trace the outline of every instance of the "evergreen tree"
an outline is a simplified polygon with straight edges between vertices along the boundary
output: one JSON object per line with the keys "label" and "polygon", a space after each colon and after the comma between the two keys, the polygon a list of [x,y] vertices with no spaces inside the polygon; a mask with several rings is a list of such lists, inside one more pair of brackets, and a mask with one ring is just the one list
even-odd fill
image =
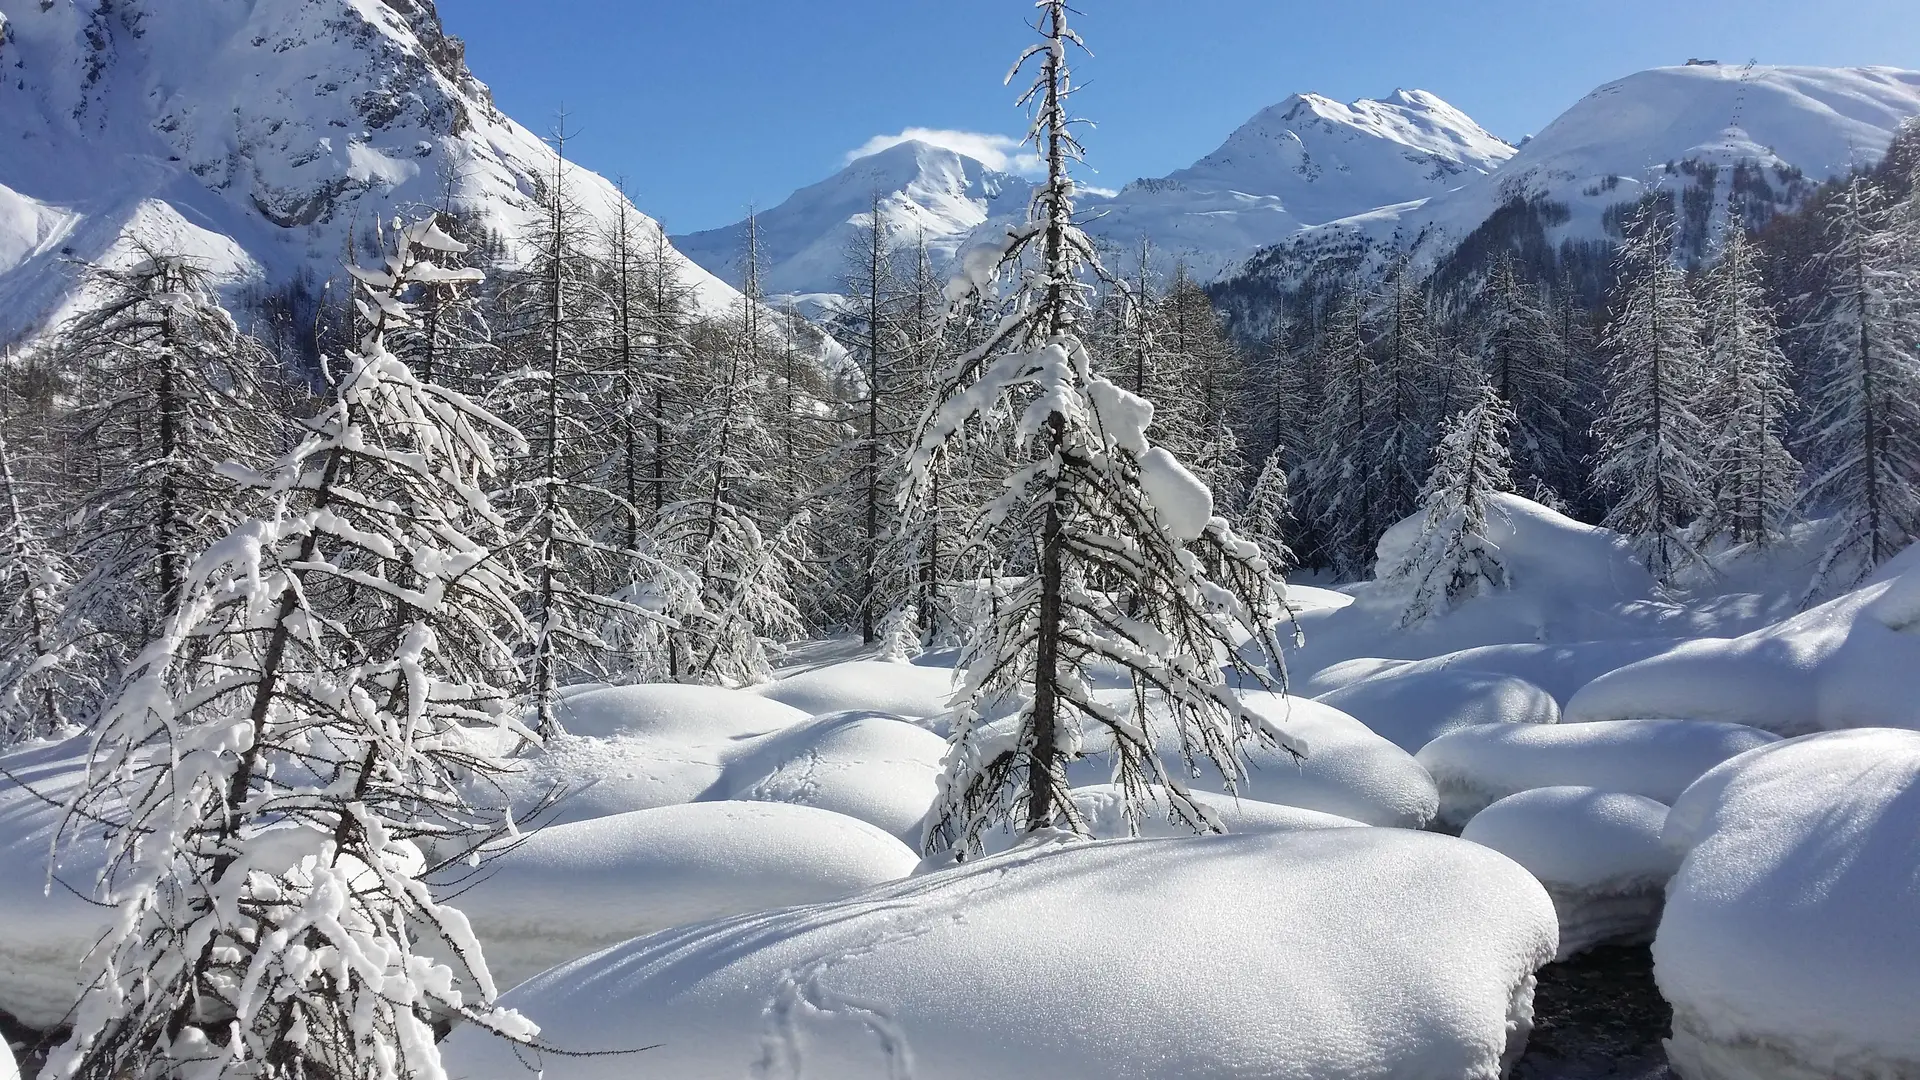
{"label": "evergreen tree", "polygon": [[1616,261],[1620,291],[1603,342],[1607,360],[1607,390],[1603,413],[1595,429],[1600,449],[1594,484],[1612,500],[1604,524],[1632,538],[1651,572],[1664,583],[1696,550],[1685,530],[1713,506],[1708,480],[1711,450],[1707,430],[1693,411],[1700,383],[1700,319],[1683,271],[1671,260],[1673,225],[1669,208],[1658,199],[1648,199],[1632,218]]}
{"label": "evergreen tree", "polygon": [[1276,573],[1284,571],[1294,564],[1294,556],[1285,539],[1292,517],[1287,468],[1282,448],[1276,448],[1267,458],[1250,493],[1242,518],[1241,530],[1246,538],[1254,542]]}
{"label": "evergreen tree", "polygon": [[1819,563],[1807,597],[1849,589],[1920,535],[1920,269],[1920,200],[1894,208],[1866,177],[1855,176],[1832,206],[1828,248],[1822,259],[1828,282],[1827,297],[1814,328],[1819,340],[1820,379],[1811,414],[1813,477],[1805,497],[1812,507],[1833,515],[1834,538]]}
{"label": "evergreen tree", "polygon": [[1478,320],[1477,345],[1482,364],[1494,388],[1515,412],[1514,453],[1521,486],[1552,503],[1562,502],[1572,471],[1567,452],[1566,410],[1572,395],[1554,322],[1536,285],[1525,281],[1514,253],[1505,251],[1495,263],[1477,300]]}
{"label": "evergreen tree", "polygon": [[268,504],[263,516],[241,522],[188,565],[157,636],[136,658],[97,728],[87,781],[70,806],[66,830],[91,820],[112,823],[108,881],[121,916],[91,957],[89,980],[66,1045],[49,1060],[46,1075],[61,1080],[362,1077],[384,1080],[440,1075],[433,1022],[448,1017],[530,1044],[536,1026],[494,1003],[496,991],[466,919],[434,898],[422,880],[429,851],[464,858],[494,827],[488,816],[467,802],[458,778],[492,771],[465,735],[471,727],[503,728],[530,739],[496,678],[513,667],[513,642],[526,631],[515,604],[526,587],[499,560],[508,527],[486,496],[502,425],[455,392],[420,382],[390,347],[394,329],[414,318],[402,299],[414,285],[474,280],[475,272],[440,270],[429,258],[461,249],[428,221],[402,231],[384,268],[358,271],[365,336],[335,378],[333,403],[307,424],[308,436],[270,471],[243,479]]}
{"label": "evergreen tree", "polygon": [[1477,401],[1448,421],[1435,454],[1435,461],[1421,497],[1423,514],[1419,532],[1400,561],[1386,574],[1387,579],[1407,583],[1411,592],[1400,621],[1408,627],[1450,610],[1463,600],[1510,584],[1508,572],[1497,547],[1487,536],[1493,513],[1499,512],[1491,497],[1513,488],[1507,438],[1516,421],[1509,405],[1491,386],[1483,386]]}
{"label": "evergreen tree", "polygon": [[[940,799],[928,817],[928,848],[976,852],[982,832],[1006,821],[1026,830],[1080,826],[1067,793],[1066,763],[1081,753],[1088,727],[1110,742],[1116,780],[1136,816],[1152,783],[1166,785],[1174,817],[1207,828],[1210,820],[1163,757],[1161,730],[1171,733],[1184,759],[1208,758],[1232,782],[1243,742],[1273,732],[1221,679],[1221,664],[1263,683],[1270,671],[1251,668],[1236,647],[1237,634],[1248,634],[1278,670],[1273,623],[1283,612],[1282,589],[1264,558],[1211,513],[1211,494],[1171,454],[1147,442],[1152,405],[1097,373],[1076,329],[1089,303],[1080,272],[1093,258],[1092,246],[1073,221],[1073,183],[1067,169],[1082,153],[1069,125],[1067,48],[1081,42],[1067,24],[1067,0],[1042,0],[1039,28],[1044,41],[1027,49],[1014,72],[1038,56],[1040,71],[1020,102],[1035,109],[1030,136],[1045,158],[1048,178],[1036,189],[1027,224],[1010,231],[996,263],[971,258],[965,269],[976,297],[993,274],[1022,271],[1010,315],[958,365],[923,424],[911,468],[914,498],[924,492],[929,468],[964,426],[984,416],[1011,415],[1024,461],[1005,477],[1002,492],[979,510],[974,541],[998,554],[997,567],[1022,569],[970,646]],[[1128,673],[1135,693],[1122,705],[1094,696],[1087,681],[1094,669]],[[1208,562],[1225,570],[1221,584],[1207,579]]]}
{"label": "evergreen tree", "polygon": [[1428,395],[1439,361],[1424,294],[1409,278],[1409,269],[1403,260],[1387,280],[1382,315],[1382,332],[1376,344],[1377,407],[1368,418],[1364,447],[1376,476],[1375,522],[1387,526],[1413,513],[1431,455],[1433,419]]}
{"label": "evergreen tree", "polygon": [[1799,491],[1800,467],[1784,443],[1784,421],[1793,404],[1786,360],[1765,297],[1754,250],[1737,218],[1724,231],[1718,260],[1706,273],[1704,325],[1706,370],[1697,411],[1710,434],[1709,463],[1715,499],[1713,511],[1700,530],[1703,536],[1724,535],[1739,543],[1764,543],[1776,536]]}
{"label": "evergreen tree", "polygon": [[1374,446],[1367,440],[1378,431],[1377,373],[1365,341],[1364,304],[1356,293],[1344,296],[1323,322],[1319,349],[1325,404],[1298,487],[1324,563],[1340,578],[1357,581],[1367,576],[1374,560],[1374,545],[1383,528],[1378,495],[1380,476]]}

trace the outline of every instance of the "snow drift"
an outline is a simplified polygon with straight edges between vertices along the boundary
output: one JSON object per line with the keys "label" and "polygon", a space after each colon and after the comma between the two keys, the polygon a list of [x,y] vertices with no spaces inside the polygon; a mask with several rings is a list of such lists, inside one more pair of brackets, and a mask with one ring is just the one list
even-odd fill
{"label": "snow drift", "polygon": [[1679,716],[1735,722],[1789,736],[1852,727],[1920,728],[1920,636],[1910,619],[1908,591],[1920,587],[1920,570],[1910,570],[1893,580],[1874,583],[1769,626],[1736,638],[1693,640],[1595,679],[1568,702],[1566,720],[1577,721],[1658,716]]}
{"label": "snow drift", "polygon": [[[1152,1080],[1358,1076],[1415,1080],[1494,1080],[1520,1051],[1530,1027],[1533,974],[1556,947],[1553,907],[1533,877],[1501,855],[1452,838],[1394,830],[1327,829],[1276,834],[1062,844],[1021,850],[827,904],[722,921],[633,941],[538,976],[504,998],[542,1025],[543,1038],[576,1051],[659,1045],[637,1057],[551,1058],[541,1063],[549,1080],[595,1080],[643,1073],[685,1080],[736,1080],[739,1076],[1023,1080]],[[498,1080],[525,1075],[509,1046],[464,1029],[444,1044],[449,1075]]]}

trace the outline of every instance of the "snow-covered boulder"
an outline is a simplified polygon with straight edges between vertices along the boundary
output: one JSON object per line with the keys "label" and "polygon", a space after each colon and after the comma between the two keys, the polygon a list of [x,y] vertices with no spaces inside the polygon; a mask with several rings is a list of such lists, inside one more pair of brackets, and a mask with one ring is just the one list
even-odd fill
{"label": "snow-covered boulder", "polygon": [[[746,751],[757,739],[807,721],[807,713],[746,691],[678,684],[644,684],[601,688],[566,695],[556,712],[564,733],[550,737],[542,747],[519,756],[501,785],[523,815],[557,790],[565,794],[557,809],[540,820],[554,824],[704,799],[722,780],[728,763]],[[474,796],[482,800],[495,797],[489,789]],[[496,746],[494,752],[509,753],[511,746]]]}
{"label": "snow-covered boulder", "polygon": [[1687,790],[1668,815],[1667,841],[1688,852],[1668,891],[1667,909],[1653,947],[1656,980],[1675,1010],[1668,1056],[1686,1080],[1884,1080],[1920,1076],[1920,832],[1920,732],[1868,729],[1802,737],[1764,747],[1727,762]]}
{"label": "snow-covered boulder", "polygon": [[874,825],[917,849],[924,819],[938,792],[937,784],[947,741],[903,718],[882,713],[861,711],[825,714],[762,737],[729,763],[712,793],[726,799],[790,803],[835,811]]}
{"label": "snow-covered boulder", "polygon": [[1456,829],[1492,803],[1516,793],[1542,787],[1580,786],[1639,795],[1670,805],[1688,785],[1715,766],[1744,751],[1776,741],[1779,737],[1742,725],[1701,721],[1648,719],[1549,725],[1484,725],[1462,729],[1437,738],[1418,753],[1417,760],[1431,775],[1439,790],[1439,822]]}
{"label": "snow-covered boulder", "polygon": [[643,810],[550,827],[532,834],[493,861],[454,902],[470,918],[498,984],[509,987],[545,969],[625,940],[671,927],[743,913],[839,898],[912,873],[919,857],[898,840],[861,821],[819,809],[775,803],[706,802]]}
{"label": "snow-covered boulder", "polygon": [[[1292,831],[1309,829],[1367,827],[1365,822],[1320,811],[1197,790],[1189,794],[1211,814],[1224,831],[1231,834]],[[1104,784],[1072,789],[1069,796],[1093,839],[1128,838],[1124,796],[1118,785]],[[1172,820],[1164,788],[1149,788],[1150,802],[1141,812],[1137,835],[1142,837],[1173,838],[1198,836],[1192,827]],[[1011,846],[1008,834],[993,834],[1003,848]]]}
{"label": "snow-covered boulder", "polygon": [[1662,716],[1679,716],[1736,722],[1790,736],[1853,727],[1920,728],[1920,635],[1906,626],[1908,590],[1918,587],[1904,579],[1920,576],[1920,571],[1910,571],[1901,577],[1872,584],[1772,625],[1732,639],[1714,638],[1691,641],[1593,680],[1566,705],[1567,721]]}
{"label": "snow-covered boulder", "polygon": [[[1494,1080],[1520,1051],[1530,1028],[1534,972],[1554,954],[1557,930],[1551,903],[1532,876],[1503,856],[1453,838],[1397,830],[1325,829],[1300,832],[1064,844],[1023,849],[826,904],[725,920],[633,941],[540,975],[505,996],[556,1046],[583,1051],[656,1045],[641,1056],[547,1058],[546,1080],[622,1080],[637,1073],[688,1080],[813,1076],[845,1080],[1145,1080],[1316,1077]],[[476,1080],[518,1080],[526,1068],[501,1041],[463,1028],[443,1045],[449,1074]]]}
{"label": "snow-covered boulder", "polygon": [[[110,926],[113,913],[48,880],[50,844],[62,816],[61,806],[82,780],[90,738],[83,735],[61,741],[37,741],[0,756],[0,762],[19,782],[0,778],[0,1009],[30,1028],[45,1030],[61,1024],[80,992],[79,969],[88,950]],[[74,841],[63,845],[53,866],[56,877],[81,893],[90,895],[106,854],[99,835],[83,830]]]}
{"label": "snow-covered boulder", "polygon": [[1386,673],[1318,696],[1315,700],[1345,712],[1409,753],[1416,753],[1436,737],[1461,728],[1488,723],[1557,724],[1561,709],[1551,695],[1531,682],[1513,676],[1462,669],[1432,669],[1415,666]]}
{"label": "snow-covered boulder", "polygon": [[1642,796],[1582,787],[1559,786],[1529,790],[1499,800],[1472,817],[1460,836],[1503,853],[1533,873],[1552,898],[1561,925],[1558,959],[1563,960],[1596,945],[1613,942],[1634,943],[1650,940],[1659,921],[1665,885],[1679,865],[1680,856],[1661,840],[1668,807]]}
{"label": "snow-covered boulder", "polygon": [[[1246,753],[1246,774],[1236,792],[1241,798],[1314,810],[1378,826],[1422,829],[1434,816],[1438,801],[1432,780],[1413,757],[1347,714],[1317,701],[1252,690],[1243,699],[1289,739],[1306,747],[1305,760],[1297,760],[1279,749],[1250,745]],[[1110,758],[1100,750],[1104,735],[1089,730],[1085,743],[1090,756],[1069,766],[1068,775],[1074,787],[1096,786],[1112,781]],[[1218,774],[1210,766],[1202,765],[1202,775],[1189,783],[1197,789],[1224,790]],[[1170,760],[1167,767],[1175,775],[1184,775],[1184,764]]]}
{"label": "snow-covered boulder", "polygon": [[931,717],[943,713],[954,690],[954,672],[944,668],[869,660],[854,660],[796,673],[757,687],[754,692],[812,715],[846,711],[877,711],[918,718]]}

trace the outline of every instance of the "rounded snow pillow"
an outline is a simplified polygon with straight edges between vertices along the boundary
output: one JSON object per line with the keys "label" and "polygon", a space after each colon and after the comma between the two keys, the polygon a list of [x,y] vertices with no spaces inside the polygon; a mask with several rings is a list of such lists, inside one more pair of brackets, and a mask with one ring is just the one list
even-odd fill
{"label": "rounded snow pillow", "polygon": [[1472,817],[1460,837],[1503,853],[1535,875],[1553,899],[1561,929],[1558,959],[1563,960],[1601,943],[1649,941],[1659,920],[1664,887],[1679,865],[1679,856],[1661,840],[1668,807],[1647,797],[1586,787],[1558,786],[1525,791],[1499,800]]}
{"label": "rounded snow pillow", "polygon": [[797,673],[760,686],[754,692],[770,700],[782,702],[810,715],[856,710],[883,712],[918,718],[933,717],[946,711],[948,700],[954,692],[954,673],[951,669],[869,660],[855,660]]}
{"label": "rounded snow pillow", "polygon": [[1351,715],[1402,749],[1415,754],[1436,737],[1467,727],[1495,723],[1557,724],[1561,709],[1550,693],[1530,682],[1510,675],[1451,668],[1391,672],[1320,695],[1314,699]]}
{"label": "rounded snow pillow", "polygon": [[[544,1042],[578,1052],[655,1045],[641,1056],[552,1057],[536,1062],[548,1080],[623,1080],[636,1074],[702,1080],[764,1075],[852,1080],[1133,1080],[1346,1077],[1416,1080],[1497,1080],[1526,1043],[1535,971],[1552,957],[1557,931],[1552,906],[1536,881],[1508,859],[1454,838],[1399,830],[1352,828],[1180,839],[1065,843],[986,858],[835,902],[714,922],[624,944],[534,978],[503,999],[540,1025]],[[523,1077],[527,1067],[504,1041],[463,1026],[444,1045],[448,1075],[483,1080]]]}
{"label": "rounded snow pillow", "polygon": [[705,802],[643,810],[543,828],[496,858],[452,903],[466,914],[480,940],[498,985],[508,987],[545,969],[615,943],[674,926],[730,915],[843,897],[873,885],[908,876],[919,857],[897,839],[864,822],[825,810],[777,803]]}
{"label": "rounded snow pillow", "polygon": [[685,744],[714,743],[776,731],[805,719],[809,713],[747,691],[700,685],[653,683],[600,688],[564,697],[558,707],[558,718],[563,729],[571,735],[594,737],[642,737]]}
{"label": "rounded snow pillow", "polygon": [[1739,724],[1681,720],[1615,720],[1576,724],[1534,725],[1500,724],[1469,727],[1438,737],[1416,755],[1439,787],[1439,822],[1456,829],[1493,802],[1517,792],[1552,786],[1581,786],[1640,795],[1668,805],[1691,783],[1714,766],[1746,750],[1777,741],[1778,736]]}
{"label": "rounded snow pillow", "polygon": [[1777,1077],[1874,1078],[1920,1076],[1920,817],[1920,731],[1859,729],[1796,738],[1749,752],[1708,773],[1679,799],[1668,818],[1667,841],[1687,855],[1668,889],[1667,908],[1653,947],[1656,982],[1675,1010],[1668,1057],[1689,1080]]}
{"label": "rounded snow pillow", "polygon": [[729,763],[714,791],[719,797],[738,800],[792,803],[830,810],[873,824],[916,849],[920,844],[923,821],[938,792],[938,783],[947,741],[904,718],[869,710],[824,714],[761,738],[747,751]]}

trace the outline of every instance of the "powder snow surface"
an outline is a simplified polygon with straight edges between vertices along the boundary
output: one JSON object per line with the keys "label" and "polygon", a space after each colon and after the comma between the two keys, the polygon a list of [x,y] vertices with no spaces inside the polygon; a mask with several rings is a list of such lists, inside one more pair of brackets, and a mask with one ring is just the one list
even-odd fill
{"label": "powder snow surface", "polygon": [[1493,802],[1519,792],[1541,787],[1582,786],[1640,795],[1668,804],[1705,772],[1738,753],[1776,741],[1778,737],[1743,725],[1688,720],[1626,720],[1576,724],[1540,725],[1480,725],[1443,735],[1422,749],[1416,759],[1431,774],[1440,792],[1439,819],[1456,828]]}
{"label": "powder snow surface", "polygon": [[1663,888],[1679,865],[1679,855],[1661,840],[1669,808],[1642,796],[1582,787],[1560,786],[1530,790],[1501,799],[1472,817],[1460,836],[1503,853],[1533,873],[1553,899],[1561,924],[1559,959],[1565,959],[1592,946],[1611,941],[1649,941],[1659,918]]}
{"label": "powder snow surface", "polygon": [[1735,758],[1704,777],[1675,803],[1666,833],[1669,842],[1689,852],[1668,890],[1668,907],[1654,945],[1655,973],[1662,992],[1676,1007],[1670,1055],[1688,1080],[1816,1079],[1885,1080],[1920,1075],[1920,758],[1920,732],[1868,729],[1808,736],[1770,745]]}
{"label": "powder snow surface", "polygon": [[[87,951],[108,928],[113,912],[88,903],[57,883],[47,886],[49,843],[63,813],[57,803],[71,796],[81,777],[91,737],[84,735],[58,742],[40,741],[21,746],[0,757],[0,762],[20,783],[0,777],[0,1009],[31,1028],[45,1030],[60,1024],[79,994],[78,970]],[[105,847],[97,836],[86,835],[62,849],[54,869],[59,879],[88,895],[105,856]]]}
{"label": "powder snow surface", "polygon": [[[1025,849],[828,904],[714,922],[631,942],[534,978],[505,999],[541,1024],[543,1038],[573,1050],[659,1045],[638,1057],[547,1058],[545,1080],[616,1080],[642,1074],[692,1080],[811,1076],[847,1080],[1147,1080],[1352,1077],[1493,1080],[1523,1043],[1530,1024],[1533,972],[1553,954],[1557,931],[1551,904],[1533,877],[1501,855],[1447,836],[1351,827],[1276,834],[1081,843]],[[444,1045],[449,1074],[479,1080],[521,1078],[525,1068],[501,1042],[463,1028]]]}
{"label": "powder snow surface", "polygon": [[740,913],[839,898],[873,885],[908,876],[919,857],[897,839],[862,821],[820,809],[774,803],[706,802],[637,811],[546,828],[532,834],[490,864],[455,903],[470,917],[498,985],[510,986],[545,969],[618,942],[667,928]]}

